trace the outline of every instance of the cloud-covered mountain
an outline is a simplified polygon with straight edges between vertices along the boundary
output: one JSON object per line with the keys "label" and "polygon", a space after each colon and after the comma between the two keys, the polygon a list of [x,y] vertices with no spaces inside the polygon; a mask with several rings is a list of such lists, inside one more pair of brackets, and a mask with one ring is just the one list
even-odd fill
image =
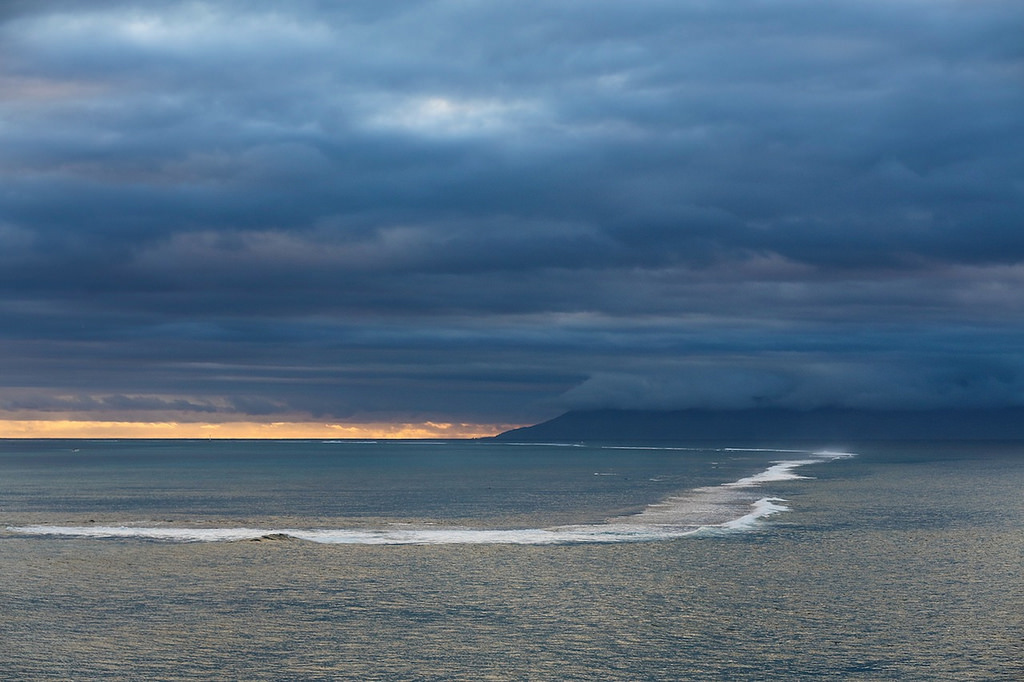
{"label": "cloud-covered mountain", "polygon": [[879,410],[862,410],[839,408],[822,408],[806,411],[779,409],[650,411],[632,410],[607,410],[573,411],[539,424],[507,431],[494,437],[499,440],[516,442],[649,441],[790,442],[807,440],[852,443],[880,440],[997,440],[1024,438],[1024,407],[995,409]]}

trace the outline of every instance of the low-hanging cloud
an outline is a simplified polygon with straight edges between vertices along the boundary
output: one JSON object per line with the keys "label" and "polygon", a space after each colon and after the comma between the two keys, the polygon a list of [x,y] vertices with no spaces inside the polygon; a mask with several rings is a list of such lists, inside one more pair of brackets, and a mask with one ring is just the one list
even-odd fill
{"label": "low-hanging cloud", "polygon": [[828,407],[879,409],[989,408],[1024,404],[1024,364],[1019,359],[1005,358],[1001,362],[951,361],[945,358],[936,366],[925,364],[915,357],[848,360],[808,356],[773,362],[769,360],[696,363],[649,373],[596,373],[560,397],[559,403],[568,409],[645,409],[650,410],[783,408],[800,410]]}

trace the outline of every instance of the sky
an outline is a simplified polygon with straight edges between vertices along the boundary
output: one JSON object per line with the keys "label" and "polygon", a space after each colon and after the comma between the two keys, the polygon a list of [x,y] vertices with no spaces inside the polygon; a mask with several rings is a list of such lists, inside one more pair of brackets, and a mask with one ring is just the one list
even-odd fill
{"label": "sky", "polygon": [[882,409],[1024,406],[1024,4],[1017,0],[491,0],[246,0],[213,2],[6,0],[0,5],[0,435],[480,435],[548,419],[570,409],[810,408],[831,406]]}

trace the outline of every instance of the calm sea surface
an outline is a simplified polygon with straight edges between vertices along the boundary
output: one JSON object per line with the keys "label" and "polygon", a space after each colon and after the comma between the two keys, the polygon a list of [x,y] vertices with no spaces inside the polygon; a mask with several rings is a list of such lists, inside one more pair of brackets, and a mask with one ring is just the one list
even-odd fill
{"label": "calm sea surface", "polygon": [[820,449],[806,444],[662,443],[522,445],[491,442],[155,441],[0,441],[0,680],[68,679],[665,680],[705,679],[1024,680],[1024,443],[873,443]]}

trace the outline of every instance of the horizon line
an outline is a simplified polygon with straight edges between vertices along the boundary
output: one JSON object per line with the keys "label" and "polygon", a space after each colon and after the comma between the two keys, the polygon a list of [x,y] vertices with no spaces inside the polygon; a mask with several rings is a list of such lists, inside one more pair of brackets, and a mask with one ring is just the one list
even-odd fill
{"label": "horizon line", "polygon": [[9,440],[52,439],[115,439],[246,440],[330,439],[373,439],[377,440],[428,439],[466,439],[491,437],[522,425],[486,424],[431,421],[417,422],[376,422],[344,423],[306,422],[204,422],[85,420],[63,419],[0,419],[0,439]]}

